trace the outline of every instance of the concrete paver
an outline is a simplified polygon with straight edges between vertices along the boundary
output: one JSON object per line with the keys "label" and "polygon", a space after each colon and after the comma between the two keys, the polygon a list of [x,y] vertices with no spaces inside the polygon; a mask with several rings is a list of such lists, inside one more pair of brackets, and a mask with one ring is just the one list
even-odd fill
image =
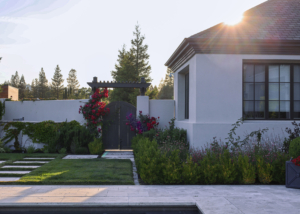
{"label": "concrete paver", "polygon": [[27,174],[31,172],[32,171],[0,171],[0,174]]}
{"label": "concrete paver", "polygon": [[98,158],[98,155],[67,155],[67,156],[62,159],[93,159]]}
{"label": "concrete paver", "polygon": [[5,182],[12,181],[16,181],[20,179],[19,177],[0,177],[0,183],[1,181]]}
{"label": "concrete paver", "polygon": [[67,205],[74,206],[126,206],[171,206],[175,205],[188,206],[197,206],[203,213],[224,214],[257,213],[261,214],[270,213],[281,213],[298,214],[300,207],[299,202],[300,190],[287,188],[283,185],[138,185],[140,186],[132,185],[117,186],[99,185],[73,186],[69,185],[63,186],[24,185],[20,186],[14,185],[0,185],[0,207],[11,206],[19,206],[30,205],[43,206],[47,205],[52,206],[63,206]]}
{"label": "concrete paver", "polygon": [[0,164],[5,162],[7,161],[4,161],[0,160]]}
{"label": "concrete paver", "polygon": [[12,162],[15,163],[49,163],[49,161],[14,161],[16,162]]}
{"label": "concrete paver", "polygon": [[19,165],[6,165],[0,168],[37,168],[41,166],[33,166]]}
{"label": "concrete paver", "polygon": [[37,159],[35,160],[41,159],[45,160],[46,159],[52,160],[56,158],[48,158],[44,157],[46,158],[22,158],[26,160]]}

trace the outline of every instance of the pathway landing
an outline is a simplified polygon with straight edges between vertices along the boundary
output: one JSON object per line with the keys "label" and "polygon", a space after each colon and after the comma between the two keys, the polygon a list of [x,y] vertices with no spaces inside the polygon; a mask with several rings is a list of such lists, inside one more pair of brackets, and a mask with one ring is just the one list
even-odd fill
{"label": "pathway landing", "polygon": [[125,185],[121,186],[113,185],[87,185],[77,186],[67,185],[63,186],[35,185],[9,185],[0,186],[0,210],[6,207],[26,207],[35,206],[40,207],[44,206],[95,207],[101,207],[108,206],[113,207],[136,206],[197,206],[203,214],[265,214],[269,213],[276,214],[298,214],[300,209],[299,196],[300,198],[300,189],[288,189],[283,185],[141,185],[137,186],[133,185]]}

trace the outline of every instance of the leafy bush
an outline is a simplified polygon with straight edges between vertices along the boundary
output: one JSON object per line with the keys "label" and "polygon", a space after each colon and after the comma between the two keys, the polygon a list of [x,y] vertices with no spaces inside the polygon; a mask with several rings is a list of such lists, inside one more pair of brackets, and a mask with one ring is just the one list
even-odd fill
{"label": "leafy bush", "polygon": [[90,154],[99,155],[103,152],[103,145],[102,138],[94,138],[94,141],[89,143],[88,146],[90,153]]}
{"label": "leafy bush", "polygon": [[66,148],[61,148],[59,151],[60,154],[66,154],[67,151]]}
{"label": "leafy bush", "polygon": [[290,142],[289,151],[289,153],[290,157],[294,158],[298,158],[296,157],[300,156],[300,137],[298,137],[294,139]]}
{"label": "leafy bush", "polygon": [[26,124],[21,122],[10,122],[6,124],[5,123],[3,130],[5,131],[5,135],[2,140],[4,144],[5,145],[9,143],[10,141],[14,140],[14,146],[15,150],[21,150],[22,144],[21,146],[18,137],[21,132],[26,126]]}
{"label": "leafy bush", "polygon": [[294,127],[294,129],[293,130],[289,128],[286,128],[285,130],[289,135],[289,137],[287,138],[285,138],[284,143],[283,149],[287,154],[289,151],[289,149],[291,141],[295,139],[296,138],[300,137],[300,122],[298,125],[295,120],[294,122],[293,120],[292,124]]}
{"label": "leafy bush", "polygon": [[[5,153],[5,151],[3,143],[1,139],[0,140],[0,153]],[[0,100],[0,102],[1,102],[1,101]]]}
{"label": "leafy bush", "polygon": [[78,147],[80,148],[76,148],[75,153],[76,154],[88,154],[88,152],[87,148],[83,147]]}
{"label": "leafy bush", "polygon": [[23,134],[26,134],[31,139],[33,143],[47,143],[47,141],[55,135],[60,125],[60,124],[53,122],[55,121],[47,120],[49,121],[45,121],[38,123],[27,123],[25,128],[24,126],[24,129]]}
{"label": "leafy bush", "polygon": [[272,182],[272,174],[273,166],[269,163],[265,162],[261,156],[257,157],[257,171],[259,182],[263,183],[264,184],[270,184],[268,183]]}
{"label": "leafy bush", "polygon": [[255,167],[254,165],[250,163],[249,158],[247,155],[242,155],[240,154],[238,158],[238,162],[240,174],[239,182],[243,184],[251,184],[255,183],[256,176],[255,172],[256,173]]}
{"label": "leafy bush", "polygon": [[28,146],[26,150],[27,150],[27,153],[31,154],[35,152],[35,147],[33,145],[29,145],[31,146]]}

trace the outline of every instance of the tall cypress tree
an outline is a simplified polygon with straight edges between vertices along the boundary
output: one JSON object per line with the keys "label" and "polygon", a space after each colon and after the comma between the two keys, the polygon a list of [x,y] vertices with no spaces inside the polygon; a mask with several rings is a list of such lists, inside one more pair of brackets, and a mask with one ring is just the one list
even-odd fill
{"label": "tall cypress tree", "polygon": [[71,69],[69,73],[69,75],[67,79],[68,85],[68,87],[70,91],[70,93],[69,91],[70,95],[74,95],[73,94],[80,86],[79,81],[77,79],[77,71],[75,69]]}
{"label": "tall cypress tree", "polygon": [[19,98],[21,99],[25,98],[25,94],[26,84],[25,80],[24,75],[22,75],[20,80],[19,83]]}
{"label": "tall cypress tree", "polygon": [[159,85],[158,90],[157,99],[172,99],[174,98],[174,94],[173,89],[174,91],[173,84],[174,80],[172,75],[170,74],[172,73],[171,69],[167,69],[167,72],[165,76],[165,79],[162,79]]}
{"label": "tall cypress tree", "polygon": [[14,87],[18,88],[20,80],[18,73],[18,71],[16,71],[15,75],[12,75],[11,78],[10,85]]}
{"label": "tall cypress tree", "polygon": [[38,89],[39,87],[39,95],[42,97],[40,98],[45,98],[45,95],[48,88],[48,81],[47,79],[44,71],[42,67],[41,70],[39,74]]}
{"label": "tall cypress tree", "polygon": [[145,39],[145,36],[141,35],[141,33],[139,25],[136,25],[135,28],[135,32],[133,32],[134,37],[135,38],[131,40],[132,48],[131,46],[131,51],[133,52],[135,59],[134,58],[135,67],[135,71],[137,76],[141,77],[145,77],[146,82],[151,82],[152,80],[150,76],[151,71],[151,67],[149,64],[149,54],[147,53],[148,47],[148,45],[144,44],[143,43]]}
{"label": "tall cypress tree", "polygon": [[64,87],[63,83],[64,81],[64,79],[62,79],[63,75],[62,76],[61,71],[58,64],[56,68],[55,67],[55,72],[53,78],[52,77],[52,82],[51,84],[53,92],[57,98],[58,100],[59,98],[59,96],[62,91]]}

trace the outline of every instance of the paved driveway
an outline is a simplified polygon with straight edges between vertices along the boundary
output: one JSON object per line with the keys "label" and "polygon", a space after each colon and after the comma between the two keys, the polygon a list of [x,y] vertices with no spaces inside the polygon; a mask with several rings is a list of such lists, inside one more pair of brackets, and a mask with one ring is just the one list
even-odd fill
{"label": "paved driveway", "polygon": [[281,185],[171,185],[167,185],[113,186],[52,186],[6,185],[0,185],[0,212],[3,207],[11,206],[15,207],[20,206],[93,206],[150,206],[173,205],[196,205],[204,213],[223,214],[228,213],[232,214],[237,213],[249,213],[253,214],[274,213],[283,213],[296,214],[300,213],[300,190],[296,189],[288,189]]}

